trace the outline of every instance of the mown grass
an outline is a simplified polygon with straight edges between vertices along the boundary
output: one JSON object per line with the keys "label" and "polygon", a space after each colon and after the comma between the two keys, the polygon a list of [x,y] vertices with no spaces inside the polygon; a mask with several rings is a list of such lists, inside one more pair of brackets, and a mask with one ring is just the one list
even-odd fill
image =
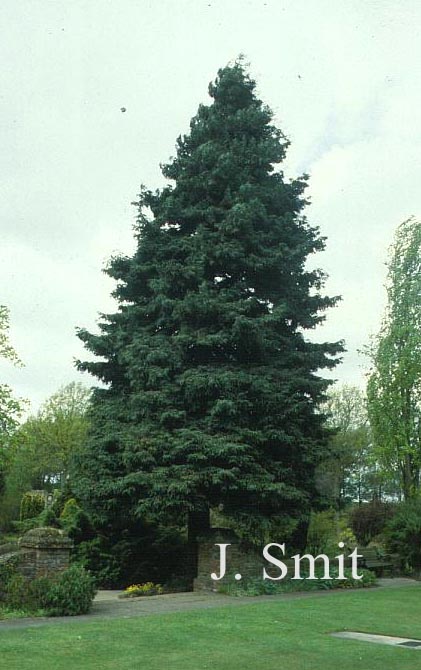
{"label": "mown grass", "polygon": [[11,630],[0,627],[0,670],[126,670],[130,669],[155,670],[278,670],[283,667],[292,670],[417,670],[421,667],[421,651],[332,638],[330,632],[344,629],[421,638],[421,586],[381,590],[367,590],[339,593],[330,593],[320,597],[293,600],[285,598],[239,606],[126,619],[93,620],[86,623],[71,620],[67,623]]}

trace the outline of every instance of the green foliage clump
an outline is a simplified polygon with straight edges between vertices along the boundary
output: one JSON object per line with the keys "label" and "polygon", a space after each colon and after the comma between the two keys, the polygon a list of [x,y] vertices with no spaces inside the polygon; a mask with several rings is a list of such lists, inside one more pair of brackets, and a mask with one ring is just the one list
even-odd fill
{"label": "green foliage clump", "polygon": [[45,606],[50,616],[70,616],[87,613],[90,609],[96,592],[96,586],[94,578],[82,567],[77,565],[72,565],[55,579],[51,581]]}
{"label": "green foliage clump", "polygon": [[60,522],[61,526],[66,532],[77,544],[94,539],[95,533],[90,520],[87,514],[74,498],[69,498],[64,505],[60,517]]}
{"label": "green foliage clump", "polygon": [[12,610],[24,610],[30,613],[42,613],[48,616],[69,616],[87,613],[90,608],[96,592],[95,581],[91,575],[80,566],[73,565],[65,571],[54,577],[41,577],[31,580],[16,572],[9,578],[6,588],[5,603]]}
{"label": "green foliage clump", "polygon": [[[75,546],[72,555],[72,563],[82,566],[94,575],[97,582],[102,588],[120,588],[124,583],[126,575],[123,567],[115,553],[114,549],[103,537],[96,537],[91,540],[81,542],[80,544]],[[132,569],[136,566],[132,565]]]}
{"label": "green foliage clump", "polygon": [[[339,588],[343,589],[352,588],[364,588],[376,585],[377,581],[377,577],[373,571],[359,568],[357,572],[363,578],[356,580],[358,579],[353,578],[351,568],[345,568],[344,570],[345,580],[335,580],[338,576],[338,569],[335,565],[330,568],[330,574],[332,578],[332,584],[331,588]],[[324,580],[325,582],[329,582],[331,580]]]}
{"label": "green foliage clump", "polygon": [[398,505],[395,513],[393,517],[388,523],[385,530],[386,541],[388,549],[399,554],[403,565],[417,572],[421,570],[421,499],[417,498]]}
{"label": "green foliage clump", "polygon": [[0,601],[6,597],[7,590],[9,582],[15,577],[17,573],[18,557],[14,556],[16,557],[10,558],[6,561],[0,563]]}
{"label": "green foliage clump", "polygon": [[24,521],[28,519],[32,519],[40,514],[44,510],[45,506],[45,498],[42,493],[32,492],[28,492],[23,495],[21,502],[20,511],[20,521]]}
{"label": "green foliage clump", "polygon": [[302,579],[298,580],[294,580],[288,577],[280,581],[274,581],[259,579],[248,579],[241,583],[235,581],[223,583],[218,587],[218,591],[227,595],[244,596],[275,595],[280,593],[302,591],[330,590],[335,589],[353,589],[370,587],[375,585],[377,580],[375,574],[369,570],[363,569],[359,569],[358,574],[363,577],[359,580],[353,578],[351,569],[347,568],[344,569],[345,580],[336,579],[339,575],[337,566],[330,566],[330,573],[331,579],[326,579],[322,578],[323,572],[320,568],[316,568],[315,573],[317,580],[312,580]]}
{"label": "green foliage clump", "polygon": [[45,528],[46,527],[60,528],[62,527],[59,520],[56,516],[52,508],[46,507],[38,516],[36,520],[37,522],[37,526]]}
{"label": "green foliage clump", "polygon": [[366,546],[377,536],[383,532],[389,520],[393,517],[397,505],[394,505],[377,499],[370,502],[359,505],[352,508],[349,513],[350,525],[359,543]]}
{"label": "green foliage clump", "polygon": [[307,545],[306,549],[308,553],[313,554],[324,553],[328,555],[336,555],[338,552],[338,542],[344,542],[345,548],[354,549],[357,544],[356,538],[348,524],[348,516],[344,513],[339,513],[332,509],[322,511],[311,515],[307,538]]}

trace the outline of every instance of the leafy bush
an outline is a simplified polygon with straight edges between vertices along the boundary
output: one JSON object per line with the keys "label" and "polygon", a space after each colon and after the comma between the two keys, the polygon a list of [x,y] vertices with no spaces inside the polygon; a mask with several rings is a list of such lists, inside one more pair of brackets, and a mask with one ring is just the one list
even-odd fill
{"label": "leafy bush", "polygon": [[46,527],[61,528],[61,525],[54,512],[49,506],[41,512],[36,518],[37,526],[45,528]]}
{"label": "leafy bush", "polygon": [[374,500],[355,507],[350,511],[350,525],[355,534],[358,542],[366,546],[377,536],[383,532],[388,522],[393,516],[396,509],[396,505],[378,500]]}
{"label": "leafy bush", "polygon": [[121,567],[117,557],[113,556],[103,538],[96,537],[88,541],[84,541],[74,547],[72,558],[73,563],[82,566],[94,575],[97,583],[106,588],[121,587]]}
{"label": "leafy bush", "polygon": [[16,576],[17,572],[18,556],[10,559],[5,562],[0,563],[0,600],[6,599],[7,595],[7,590],[9,582]]}
{"label": "leafy bush", "polygon": [[[330,588],[339,588],[343,589],[356,588],[364,588],[374,586],[377,582],[377,578],[374,572],[367,569],[358,569],[358,574],[363,577],[360,579],[354,579],[352,576],[352,571],[349,567],[344,569],[345,580],[335,580],[338,576],[338,568],[332,566],[330,570],[330,575],[334,581],[330,582],[334,585]],[[331,580],[322,580],[326,582]]]}
{"label": "leafy bush", "polygon": [[62,511],[60,515],[60,522],[62,527],[73,540],[77,544],[93,539],[95,536],[95,532],[92,526],[92,524],[87,514],[74,498],[69,498],[65,503]]}
{"label": "leafy bush", "polygon": [[23,495],[21,502],[20,509],[20,521],[24,521],[36,517],[44,510],[45,506],[45,500],[44,496],[40,493],[34,492],[28,492]]}
{"label": "leafy bush", "polygon": [[29,580],[19,573],[15,573],[8,582],[6,589],[6,595],[5,602],[9,609],[23,611],[32,614],[44,609],[48,604],[48,595],[51,582],[45,577],[33,580]]}
{"label": "leafy bush", "polygon": [[359,570],[357,574],[362,575],[362,579],[358,580],[353,578],[351,569],[345,568],[344,573],[346,580],[338,580],[338,569],[335,565],[330,567],[330,580],[320,578],[323,574],[320,568],[316,569],[315,573],[318,579],[314,580],[300,579],[302,580],[294,580],[288,577],[280,581],[274,581],[259,579],[249,579],[241,583],[237,582],[229,582],[219,585],[218,590],[221,593],[237,596],[247,596],[274,595],[287,592],[324,590],[339,589],[347,589],[364,588],[374,586],[377,580],[375,574],[369,570]]}
{"label": "leafy bush", "polygon": [[421,499],[414,499],[401,504],[397,506],[396,511],[393,517],[388,523],[385,529],[385,535],[388,549],[399,554],[403,563],[413,570],[419,571],[421,568]]}
{"label": "leafy bush", "polygon": [[10,577],[7,583],[5,591],[6,591],[5,601],[8,607],[12,609],[27,609],[29,602],[28,580],[20,574],[16,573]]}
{"label": "leafy bush", "polygon": [[320,553],[324,553],[328,555],[336,555],[338,551],[338,542],[344,542],[346,548],[354,549],[357,543],[356,537],[348,526],[348,520],[347,515],[338,513],[332,509],[312,514],[307,536],[307,544],[306,551],[311,554],[315,555]]}
{"label": "leafy bush", "polygon": [[89,612],[96,591],[94,580],[84,569],[78,566],[72,566],[54,578],[42,577],[33,580],[29,580],[16,572],[9,578],[6,588],[5,604],[13,610],[24,610],[31,614],[40,613],[50,616],[62,616],[82,614]]}
{"label": "leafy bush", "polygon": [[51,583],[46,600],[44,604],[50,616],[70,616],[87,613],[90,609],[96,592],[95,579],[83,568],[77,565],[73,565],[54,579]]}

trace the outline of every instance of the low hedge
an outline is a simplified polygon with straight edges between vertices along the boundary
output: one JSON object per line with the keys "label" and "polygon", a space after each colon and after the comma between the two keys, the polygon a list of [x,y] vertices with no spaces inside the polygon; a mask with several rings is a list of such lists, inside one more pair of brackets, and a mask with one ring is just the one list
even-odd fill
{"label": "low hedge", "polygon": [[[325,579],[319,578],[315,580],[311,580],[305,579],[295,580],[288,578],[278,581],[265,580],[256,578],[252,579],[244,580],[244,582],[227,582],[218,586],[218,591],[227,595],[244,596],[274,595],[283,593],[303,591],[330,590],[333,589],[353,589],[370,587],[376,585],[377,579],[375,574],[369,570],[365,569],[359,570],[359,574],[362,575],[362,579],[357,580],[352,577],[351,569],[345,567],[344,574],[346,579],[342,580],[336,579],[338,575],[338,569],[332,566],[330,570],[331,579]],[[316,576],[321,574],[320,570],[316,569]]]}
{"label": "low hedge", "polygon": [[9,574],[4,593],[4,603],[7,608],[20,611],[24,610],[31,614],[40,614],[48,616],[73,616],[89,612],[96,592],[95,579],[83,568],[75,564],[55,577],[40,577],[30,581],[17,572]]}

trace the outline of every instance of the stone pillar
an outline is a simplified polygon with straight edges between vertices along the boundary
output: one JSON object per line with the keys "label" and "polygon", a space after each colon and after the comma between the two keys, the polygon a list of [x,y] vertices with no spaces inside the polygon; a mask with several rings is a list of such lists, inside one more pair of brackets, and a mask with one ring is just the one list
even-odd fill
{"label": "stone pillar", "polygon": [[73,541],[62,531],[56,528],[45,527],[43,528],[36,528],[29,531],[23,536],[19,542],[21,557],[19,568],[21,573],[31,579],[43,576],[51,576],[69,568],[70,552],[73,546]]}
{"label": "stone pillar", "polygon": [[[221,528],[212,528],[206,533],[201,535],[198,539],[198,568],[197,577],[194,581],[194,591],[217,591],[220,584],[234,581],[237,573],[241,574],[243,580],[249,578],[262,578],[263,560],[257,551],[245,546],[236,535],[233,530]],[[231,544],[227,549],[227,568],[225,577],[219,581],[212,580],[211,573],[219,574],[220,568],[220,548],[215,544]]]}

